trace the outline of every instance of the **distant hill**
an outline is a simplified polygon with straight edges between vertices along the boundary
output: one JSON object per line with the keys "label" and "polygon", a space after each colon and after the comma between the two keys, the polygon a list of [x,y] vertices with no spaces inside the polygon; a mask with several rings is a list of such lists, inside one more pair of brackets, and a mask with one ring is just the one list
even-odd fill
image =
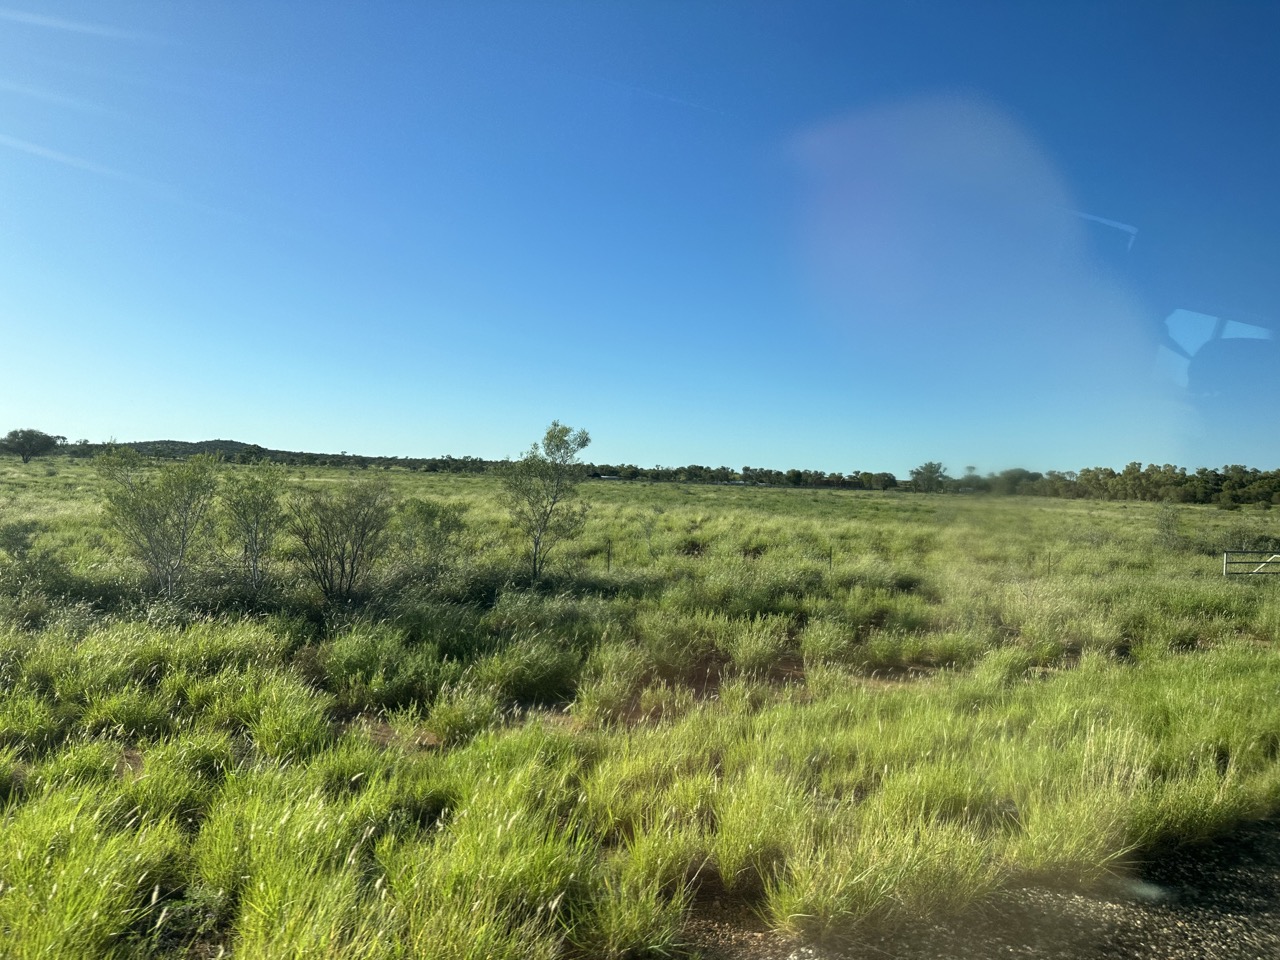
{"label": "distant hill", "polygon": [[272,450],[256,445],[233,440],[215,439],[195,442],[168,440],[138,441],[121,444],[132,448],[146,456],[165,458],[183,458],[198,454],[220,454],[224,459],[233,461],[250,457],[254,459],[282,459],[295,454],[289,451]]}

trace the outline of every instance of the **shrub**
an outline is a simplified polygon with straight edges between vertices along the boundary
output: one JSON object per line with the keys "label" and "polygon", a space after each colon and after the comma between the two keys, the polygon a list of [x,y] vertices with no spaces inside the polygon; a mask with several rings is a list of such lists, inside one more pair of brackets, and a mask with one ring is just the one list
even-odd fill
{"label": "shrub", "polygon": [[503,471],[504,499],[516,528],[528,543],[531,576],[535,581],[542,574],[548,553],[557,543],[573,539],[581,533],[586,523],[586,505],[574,503],[578,485],[585,471],[578,456],[590,441],[587,432],[581,429],[576,431],[554,420],[540,442],[536,442],[521,459],[509,463]]}
{"label": "shrub", "polygon": [[428,498],[411,498],[398,505],[393,528],[394,549],[402,578],[433,581],[452,558],[459,538],[464,530],[464,507]]}
{"label": "shrub", "polygon": [[388,542],[388,528],[394,509],[393,497],[386,479],[376,478],[344,484],[339,490],[317,489],[300,492],[292,500],[289,509],[288,528],[299,546],[299,556],[306,574],[320,591],[327,604],[340,604],[354,599],[383,554]]}
{"label": "shrub", "polygon": [[223,492],[221,505],[224,522],[238,551],[243,576],[250,591],[259,591],[264,583],[275,542],[284,522],[284,513],[281,501],[284,479],[282,467],[265,460],[252,466],[239,468],[228,476]]}
{"label": "shrub", "polygon": [[167,597],[173,597],[188,572],[194,555],[208,538],[208,513],[217,489],[216,459],[202,455],[147,470],[140,455],[127,448],[117,448],[96,458],[95,463],[102,479],[107,518],[128,549],[145,567],[149,576]]}

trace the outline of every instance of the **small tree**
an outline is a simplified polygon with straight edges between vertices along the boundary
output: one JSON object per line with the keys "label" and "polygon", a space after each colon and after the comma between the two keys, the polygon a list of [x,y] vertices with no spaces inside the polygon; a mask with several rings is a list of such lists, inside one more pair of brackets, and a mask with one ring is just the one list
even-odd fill
{"label": "small tree", "polygon": [[352,600],[387,546],[389,525],[394,509],[394,501],[389,484],[384,478],[377,477],[348,483],[338,490],[315,489],[298,492],[289,505],[288,528],[298,543],[300,559],[308,576],[319,589],[328,604]]}
{"label": "small tree", "polygon": [[237,469],[228,476],[222,493],[222,513],[226,527],[239,551],[245,580],[254,592],[261,590],[276,538],[284,523],[284,511],[281,499],[284,483],[284,474],[278,466],[270,461],[260,460],[254,465]]}
{"label": "small tree", "polygon": [[554,420],[539,443],[535,442],[522,458],[507,465],[502,472],[504,499],[516,527],[529,542],[529,557],[532,577],[536,580],[542,573],[548,552],[559,542],[572,539],[580,534],[586,522],[586,505],[573,503],[584,471],[578,455],[591,442],[588,433],[581,429],[576,431]]}
{"label": "small tree", "polygon": [[96,458],[95,464],[104,483],[103,492],[108,520],[165,595],[171,599],[187,572],[197,546],[208,534],[208,513],[218,487],[217,459],[209,455],[197,455],[185,460],[148,468],[139,454],[129,448],[117,448]]}
{"label": "small tree", "polygon": [[49,435],[35,429],[15,429],[6,434],[0,441],[0,451],[18,455],[24,464],[29,463],[32,458],[51,452],[66,441],[66,437]]}

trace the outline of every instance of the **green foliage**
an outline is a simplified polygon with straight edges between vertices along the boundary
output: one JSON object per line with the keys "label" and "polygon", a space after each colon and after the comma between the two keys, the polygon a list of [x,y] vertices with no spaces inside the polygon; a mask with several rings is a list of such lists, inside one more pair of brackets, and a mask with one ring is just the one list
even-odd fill
{"label": "green foliage", "polygon": [[8,619],[27,629],[36,629],[73,615],[66,603],[59,603],[59,594],[71,587],[71,578],[64,564],[45,544],[38,542],[46,532],[45,524],[30,518],[0,519],[0,619]]}
{"label": "green foliage", "polygon": [[[1280,598],[1273,581],[1222,579],[1219,558],[1191,550],[1151,550],[1164,524],[1158,505],[921,496],[775,488],[592,484],[593,528],[533,590],[508,581],[518,557],[501,484],[486,476],[380,473],[390,499],[428,504],[391,516],[383,556],[402,565],[363,583],[371,601],[353,613],[314,610],[297,582],[304,563],[282,551],[252,614],[210,616],[179,602],[101,605],[126,577],[92,510],[105,480],[87,465],[70,462],[49,478],[0,464],[10,520],[40,527],[16,538],[17,552],[59,565],[59,592],[5,578],[0,611],[0,917],[7,954],[97,958],[234,954],[342,958],[678,955],[693,912],[711,896],[755,910],[776,932],[865,942],[871,930],[965,910],[999,891],[1040,883],[1089,884],[1157,845],[1211,836],[1246,818],[1280,811],[1280,746],[1273,706],[1280,679]],[[1194,545],[1272,533],[1273,515],[1177,505],[1179,534]],[[468,554],[420,592],[400,570],[437,566],[437,532]],[[298,490],[346,491],[347,474],[310,466]],[[16,603],[44,606],[38,619],[18,621]],[[19,560],[8,550],[0,564],[12,579]],[[465,532],[447,520],[465,506]]]}
{"label": "green foliage", "polygon": [[531,576],[535,581],[542,574],[548,552],[558,543],[576,538],[585,526],[587,510],[584,504],[574,503],[584,471],[578,456],[591,442],[588,433],[581,429],[576,431],[554,420],[540,442],[535,442],[522,458],[508,465],[501,473],[504,490],[504,502],[518,531],[527,540]]}
{"label": "green foliage", "polygon": [[594,724],[607,724],[624,720],[640,688],[642,679],[649,668],[642,651],[628,644],[612,641],[598,646],[591,652],[584,669],[584,679],[580,682],[572,707],[574,716]]}
{"label": "green foliage", "polygon": [[930,461],[910,470],[910,477],[913,489],[919,492],[937,492],[943,489],[951,479],[942,463]]}
{"label": "green foliage", "polygon": [[131,685],[101,694],[86,705],[79,722],[86,735],[112,737],[132,742],[159,737],[170,731],[172,721],[166,705],[142,685]]}
{"label": "green foliage", "polygon": [[1157,510],[1155,519],[1156,533],[1155,538],[1157,545],[1164,549],[1174,550],[1183,548],[1186,544],[1180,528],[1180,514],[1177,508],[1170,504],[1164,504]]}
{"label": "green foliage", "polygon": [[449,745],[464,743],[483,731],[499,723],[503,713],[500,693],[490,687],[461,683],[443,688],[426,717],[425,725],[441,743]]}
{"label": "green foliage", "polygon": [[104,958],[130,955],[128,944],[138,933],[157,923],[167,904],[182,885],[186,862],[184,838],[171,823],[118,822],[114,811],[98,797],[50,789],[37,803],[25,805],[6,817],[5,829],[0,834],[0,861],[6,886],[0,900],[0,929],[6,931],[5,955],[18,960],[40,957]]}
{"label": "green foliage", "polygon": [[65,437],[49,435],[38,430],[26,428],[10,430],[0,441],[0,452],[12,453],[20,457],[23,464],[29,463],[31,459],[51,452],[66,441]]}
{"label": "green foliage", "polygon": [[1016,647],[989,650],[974,669],[974,678],[980,682],[985,683],[997,688],[1007,686],[1027,679],[1031,670],[1036,664],[1036,659],[1030,651]]}
{"label": "green foliage", "polygon": [[463,518],[465,510],[462,506],[429,498],[413,497],[400,503],[397,509],[394,527],[395,549],[406,578],[433,580],[452,558],[465,527]]}
{"label": "green foliage", "polygon": [[256,715],[249,721],[249,732],[256,747],[264,756],[281,761],[294,761],[307,758],[330,742],[333,736],[333,729],[328,714],[328,699],[290,677],[284,675],[270,678],[257,690]]}
{"label": "green foliage", "polygon": [[569,939],[583,955],[608,960],[634,960],[646,957],[668,957],[680,954],[684,943],[684,919],[690,899],[687,887],[682,887],[673,895],[660,880],[648,875],[642,859],[628,851],[599,870],[598,889],[588,914],[574,925]]}
{"label": "green foliage", "polygon": [[544,705],[571,701],[581,661],[577,654],[545,639],[535,636],[526,639],[518,637],[503,649],[475,662],[467,674],[479,686],[491,690],[504,701],[523,706]]}
{"label": "green foliage", "polygon": [[126,767],[128,772],[124,779],[124,795],[144,819],[152,821],[170,820],[189,832],[197,830],[216,801],[221,786],[237,765],[235,744],[228,734],[199,730],[157,744],[146,751],[136,769],[118,761],[117,768]]}
{"label": "green foliage", "polygon": [[443,682],[457,677],[457,663],[442,663],[437,647],[429,643],[407,644],[400,631],[384,627],[358,627],[325,642],[320,651],[320,660],[324,671],[326,688],[335,694],[340,705],[348,709],[362,711],[388,711],[409,705],[430,703]]}
{"label": "green foliage", "polygon": [[253,465],[235,470],[224,479],[221,498],[221,512],[247,586],[255,593],[263,587],[278,536],[284,525],[282,498],[285,482],[283,469],[269,461],[263,460]]}
{"label": "green foliage", "polygon": [[133,556],[143,564],[149,576],[167,598],[175,595],[189,571],[194,555],[207,541],[209,534],[208,516],[218,485],[215,458],[203,455],[148,468],[138,454],[126,448],[117,448],[94,459],[102,484],[102,492],[108,521]]}
{"label": "green foliage", "polygon": [[729,630],[723,645],[733,665],[744,674],[761,674],[774,667],[791,645],[788,635],[789,624],[786,618],[773,616],[769,617],[758,617],[735,623]]}
{"label": "green foliage", "polygon": [[388,483],[382,477],[342,483],[336,490],[325,488],[299,491],[290,502],[288,526],[298,545],[299,558],[307,576],[320,591],[326,603],[333,605],[352,601],[366,584],[375,565],[381,560],[389,540],[388,529],[395,507],[394,496]]}
{"label": "green foliage", "polygon": [[0,520],[0,551],[6,554],[14,563],[23,564],[32,554],[34,537],[41,531],[41,524],[33,519],[26,518],[17,520]]}

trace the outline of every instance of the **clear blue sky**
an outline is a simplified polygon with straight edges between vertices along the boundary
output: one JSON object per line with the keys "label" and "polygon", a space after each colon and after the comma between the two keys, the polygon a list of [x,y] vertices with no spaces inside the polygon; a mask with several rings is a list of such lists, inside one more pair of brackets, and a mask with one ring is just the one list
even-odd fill
{"label": "clear blue sky", "polygon": [[77,439],[237,439],[272,447],[406,456],[519,454],[554,418],[592,431],[591,459],[603,462],[894,470],[937,459],[950,467],[1061,469],[1136,461],[1280,467],[1280,421],[1274,397],[1280,365],[1280,59],[1280,3],[717,2],[81,2],[0,0],[0,429],[30,426]]}

